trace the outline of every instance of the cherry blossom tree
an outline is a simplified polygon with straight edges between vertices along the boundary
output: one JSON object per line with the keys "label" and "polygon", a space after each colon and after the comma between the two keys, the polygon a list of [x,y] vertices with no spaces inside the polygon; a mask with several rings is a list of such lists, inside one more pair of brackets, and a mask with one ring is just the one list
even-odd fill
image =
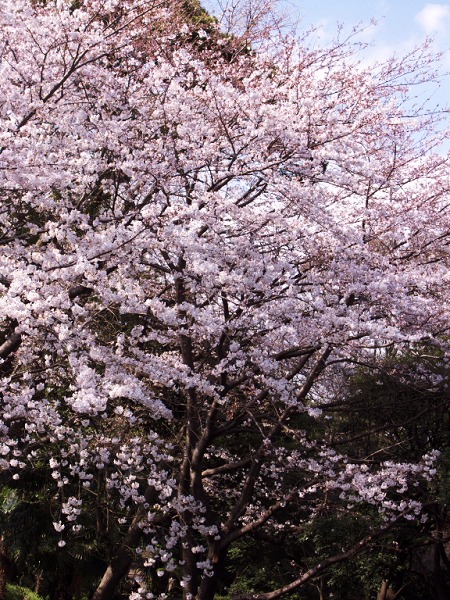
{"label": "cherry blossom tree", "polygon": [[4,0],[0,8],[0,173],[1,213],[0,242],[1,467],[4,480],[18,487],[25,473],[44,467],[51,470],[54,541],[62,548],[85,534],[84,512],[96,506],[104,533],[117,536],[109,565],[92,598],[110,598],[133,564],[135,583],[131,598],[174,597],[208,600],[216,595],[229,548],[247,535],[298,528],[332,495],[344,504],[369,503],[385,515],[385,523],[340,554],[325,558],[278,589],[235,598],[277,598],[306,583],[334,563],[349,559],[403,518],[419,518],[421,507],[414,484],[433,476],[435,453],[414,462],[355,462],[309,432],[307,424],[321,417],[318,406],[331,401],[342,364],[368,363],[386,347],[408,348],[420,341],[443,345],[448,326],[449,173],[447,156],[436,151],[445,134],[434,134],[439,116],[414,102],[409,92],[436,75],[434,60],[426,47],[369,68],[359,63],[350,43],[339,42],[325,49],[313,49],[292,39],[279,40],[277,53],[251,52],[208,25],[184,18],[187,3],[150,0],[49,0],[44,4],[27,0]]}

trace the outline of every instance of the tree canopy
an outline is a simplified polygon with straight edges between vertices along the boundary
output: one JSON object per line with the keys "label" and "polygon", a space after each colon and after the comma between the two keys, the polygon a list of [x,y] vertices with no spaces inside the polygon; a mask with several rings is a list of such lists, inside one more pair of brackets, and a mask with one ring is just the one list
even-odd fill
{"label": "tree canopy", "polygon": [[449,253],[449,175],[447,155],[437,151],[444,135],[436,127],[440,115],[414,102],[409,91],[435,75],[437,63],[426,46],[369,67],[359,62],[350,41],[318,50],[288,36],[256,52],[223,33],[198,6],[186,17],[187,2],[146,0],[47,0],[4,0],[0,7],[0,241],[1,475],[5,491],[3,502],[4,536],[8,538],[8,515],[39,504],[46,541],[60,557],[94,555],[102,575],[82,592],[100,600],[125,592],[131,598],[177,598],[207,600],[229,593],[231,558],[258,542],[300,539],[331,504],[347,514],[354,505],[374,516],[342,545],[324,544],[324,555],[310,555],[306,561],[287,556],[284,573],[250,590],[235,585],[227,598],[265,600],[283,596],[314,580],[329,567],[349,560],[406,519],[421,521],[438,454],[433,444],[407,456],[356,452],[350,442],[345,446],[332,403],[355,400],[341,392],[360,365],[369,367],[394,351],[401,357],[420,347],[443,361],[448,349]]}

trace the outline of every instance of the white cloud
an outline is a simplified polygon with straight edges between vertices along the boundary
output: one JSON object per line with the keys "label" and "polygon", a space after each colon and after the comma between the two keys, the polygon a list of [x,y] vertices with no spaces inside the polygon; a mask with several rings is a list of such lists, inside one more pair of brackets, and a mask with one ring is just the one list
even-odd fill
{"label": "white cloud", "polygon": [[447,30],[448,21],[450,17],[450,4],[438,4],[432,3],[426,5],[415,17],[416,22],[424,29],[427,34],[445,33]]}

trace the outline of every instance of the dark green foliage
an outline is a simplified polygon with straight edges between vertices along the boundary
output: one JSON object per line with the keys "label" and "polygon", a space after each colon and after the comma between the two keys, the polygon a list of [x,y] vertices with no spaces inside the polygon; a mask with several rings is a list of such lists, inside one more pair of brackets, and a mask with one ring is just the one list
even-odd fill
{"label": "dark green foliage", "polygon": [[204,29],[205,31],[209,32],[214,29],[215,31],[217,24],[217,19],[206,11],[198,0],[183,0],[182,5],[187,20],[193,24]]}
{"label": "dark green foliage", "polygon": [[[362,371],[351,381],[349,395],[342,409],[337,408],[335,414],[340,417],[332,422],[340,439],[350,438],[349,444],[340,444],[362,457],[372,452],[377,452],[378,459],[417,460],[427,451],[447,447],[450,436],[450,397],[447,387],[447,365],[438,357],[429,359],[424,363],[418,354],[387,361],[374,371]],[[355,435],[360,435],[357,444],[352,442]],[[352,415],[351,421],[345,414],[350,411]]]}
{"label": "dark green foliage", "polygon": [[96,533],[95,511],[91,519],[86,515],[79,521],[83,528],[81,535],[72,534],[68,545],[64,548],[57,547],[61,535],[55,531],[52,522],[58,521],[57,510],[58,499],[51,495],[52,482],[49,468],[36,466],[36,470],[23,472],[19,486],[3,485],[0,497],[0,526],[5,550],[12,566],[9,576],[24,585],[33,589],[39,579],[39,587],[50,600],[57,599],[60,589],[64,589],[75,598],[80,598],[84,590],[87,594],[104,569],[105,562],[101,558],[105,546],[104,539]]}
{"label": "dark green foliage", "polygon": [[44,598],[31,590],[30,589],[12,584],[7,584],[7,589],[6,600],[44,600]]}
{"label": "dark green foliage", "polygon": [[[385,537],[369,545],[365,551],[351,560],[337,564],[300,591],[302,600],[332,599],[337,600],[374,600],[385,581],[398,600],[440,600],[450,597],[449,520],[446,507],[450,500],[450,427],[449,423],[450,399],[447,388],[448,374],[447,362],[436,349],[422,347],[403,355],[388,356],[373,368],[360,369],[350,378],[345,397],[324,408],[323,419],[318,421],[301,414],[294,426],[306,431],[309,439],[319,441],[325,436],[333,436],[338,451],[347,453],[351,460],[386,461],[414,461],[434,449],[441,450],[437,476],[434,480],[417,488],[416,498],[425,504],[426,522],[406,521],[400,524]],[[232,598],[233,594],[254,592],[263,593],[284,585],[324,558],[338,554],[352,546],[382,523],[377,510],[354,506],[351,510],[336,496],[330,494],[329,498],[317,498],[317,515],[311,520],[301,503],[285,511],[284,519],[292,523],[292,530],[279,536],[267,531],[238,542],[230,551],[225,571],[222,575],[219,598]],[[243,432],[240,445],[228,448],[241,456],[245,455],[246,437],[251,434]],[[284,598],[299,598],[298,592]],[[326,418],[331,413],[334,419]]]}
{"label": "dark green foliage", "polygon": [[[416,488],[416,499],[425,505],[426,520],[423,524],[413,521],[402,525],[369,552],[358,557],[350,565],[343,564],[333,569],[330,575],[329,586],[336,584],[338,589],[351,582],[368,598],[378,590],[382,581],[388,581],[399,599],[441,599],[450,595],[450,570],[448,537],[450,525],[446,507],[450,499],[449,469],[450,423],[449,365],[439,348],[421,345],[403,354],[396,353],[388,354],[372,368],[361,368],[350,380],[345,398],[324,408],[324,415],[333,415],[333,419],[325,420],[338,451],[345,452],[354,460],[376,462],[390,461],[409,462],[417,461],[425,454],[436,449],[442,452],[437,464],[437,477],[427,484]],[[327,536],[315,530],[322,544],[326,541]],[[337,594],[336,598],[348,598]]]}

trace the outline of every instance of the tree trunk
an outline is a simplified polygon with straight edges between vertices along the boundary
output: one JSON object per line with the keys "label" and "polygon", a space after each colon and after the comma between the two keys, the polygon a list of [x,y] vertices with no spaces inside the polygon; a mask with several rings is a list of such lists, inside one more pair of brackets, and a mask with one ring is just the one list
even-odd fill
{"label": "tree trunk", "polygon": [[325,600],[325,579],[322,575],[322,577],[320,577],[318,588],[320,599],[321,600]]}
{"label": "tree trunk", "polygon": [[101,580],[99,585],[92,596],[91,600],[111,600],[116,589],[122,580],[128,573],[133,561],[133,550],[136,546],[142,534],[141,529],[136,522],[129,530],[117,552],[116,555],[107,568]]}
{"label": "tree trunk", "polygon": [[34,588],[34,592],[38,595],[40,595],[43,581],[43,575],[42,570],[40,573],[36,575]]}
{"label": "tree trunk", "polygon": [[214,574],[210,577],[203,577],[201,580],[197,596],[197,600],[213,600],[218,590],[219,579],[224,572],[224,565],[226,554],[226,550],[219,553],[213,551],[208,555],[213,565]]}
{"label": "tree trunk", "polygon": [[387,600],[387,591],[389,586],[389,582],[387,581],[383,581],[380,588],[379,592],[377,594],[377,600]]}
{"label": "tree trunk", "polygon": [[[142,535],[142,530],[139,524],[145,513],[145,509],[141,506],[137,511],[128,531],[116,553],[115,557],[111,561],[104,574],[97,588],[91,598],[91,600],[111,600],[118,586],[122,580],[128,573],[132,564],[133,558],[133,552],[137,545]],[[148,486],[145,495],[146,502],[150,504],[154,501],[157,495],[153,487]]]}
{"label": "tree trunk", "polygon": [[92,596],[92,600],[107,600],[112,598],[115,591],[121,580],[125,577],[129,570],[132,562],[132,560],[127,551],[121,548],[118,554],[108,567],[103,576],[99,585]]}
{"label": "tree trunk", "polygon": [[437,542],[435,543],[433,551],[433,571],[432,575],[433,587],[436,593],[438,600],[448,600],[450,591],[446,582],[445,574],[443,570],[441,561],[443,549],[441,538],[442,540],[442,532],[438,531],[439,538]]}
{"label": "tree trunk", "polygon": [[392,600],[395,598],[396,594],[394,590],[390,586],[390,582],[386,580],[382,582],[380,589],[377,595],[377,600]]}
{"label": "tree trunk", "polygon": [[9,561],[7,556],[6,549],[4,543],[3,536],[0,539],[0,600],[6,600],[6,592],[7,576]]}

